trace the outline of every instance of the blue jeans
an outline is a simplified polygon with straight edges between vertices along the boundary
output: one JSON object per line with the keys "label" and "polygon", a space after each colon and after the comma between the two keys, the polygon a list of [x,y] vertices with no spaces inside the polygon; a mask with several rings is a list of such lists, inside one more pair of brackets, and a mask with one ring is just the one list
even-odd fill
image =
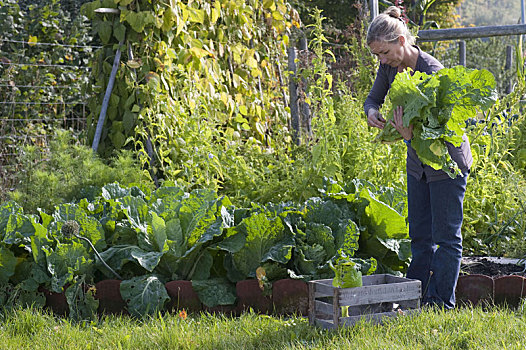
{"label": "blue jeans", "polygon": [[408,210],[409,232],[411,239],[412,260],[407,272],[407,277],[422,281],[423,302],[437,304],[447,309],[455,307],[455,290],[459,273],[462,254],[462,240],[461,229],[463,217],[463,202],[467,180],[467,173],[464,176],[427,183],[424,178],[419,180],[408,174]]}

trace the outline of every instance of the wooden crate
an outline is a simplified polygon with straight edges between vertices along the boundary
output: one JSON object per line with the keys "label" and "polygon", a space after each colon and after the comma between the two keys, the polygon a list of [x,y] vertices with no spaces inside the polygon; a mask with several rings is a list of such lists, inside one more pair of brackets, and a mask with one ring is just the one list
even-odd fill
{"label": "wooden crate", "polygon": [[[379,322],[385,317],[391,317],[420,310],[421,286],[421,281],[394,276],[387,274],[362,276],[363,286],[354,288],[337,288],[332,286],[332,279],[309,281],[309,324],[328,328],[336,328],[340,326],[353,324],[364,318]],[[341,306],[349,306],[348,311],[349,317],[342,317]]]}

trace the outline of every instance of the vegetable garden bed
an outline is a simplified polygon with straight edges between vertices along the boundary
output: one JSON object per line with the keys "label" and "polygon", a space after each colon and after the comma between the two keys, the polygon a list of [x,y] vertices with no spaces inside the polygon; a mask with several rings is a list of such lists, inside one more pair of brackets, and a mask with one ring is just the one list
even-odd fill
{"label": "vegetable garden bed", "polygon": [[[206,311],[212,313],[220,312],[234,316],[238,316],[243,312],[251,309],[255,312],[264,314],[285,315],[295,315],[308,316],[308,287],[306,282],[290,279],[282,279],[273,283],[272,292],[266,296],[259,287],[258,279],[238,281],[236,287],[237,300],[233,305],[220,305],[213,307],[208,307],[202,303],[193,288],[191,281],[171,281],[165,284],[166,291],[170,297],[165,309],[170,312],[180,311],[193,312]],[[104,280],[95,284],[95,298],[98,302],[97,313],[102,314],[122,314],[129,315],[127,308],[127,301],[123,299],[120,289],[121,280]],[[68,312],[68,302],[66,296],[66,291],[59,293],[50,291],[46,289],[41,289],[46,299],[45,306],[58,316],[66,316]]]}

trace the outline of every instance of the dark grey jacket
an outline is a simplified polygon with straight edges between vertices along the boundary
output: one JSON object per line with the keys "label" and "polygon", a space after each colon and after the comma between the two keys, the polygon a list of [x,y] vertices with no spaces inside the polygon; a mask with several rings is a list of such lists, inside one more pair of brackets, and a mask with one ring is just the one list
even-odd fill
{"label": "dark grey jacket", "polygon": [[[379,110],[384,101],[390,87],[396,76],[398,69],[385,64],[380,64],[374,84],[364,104],[365,115],[368,115],[369,109],[373,108]],[[407,172],[420,180],[424,174],[427,182],[435,181],[450,178],[443,170],[436,170],[427,165],[424,165],[419,159],[414,149],[408,145],[407,158]],[[473,162],[469,141],[466,135],[464,135],[462,144],[458,147],[454,147],[450,142],[445,142],[451,158],[456,162],[463,173],[467,173]],[[442,64],[432,56],[422,51],[416,46],[419,51],[419,56],[414,70],[431,74],[443,68]]]}

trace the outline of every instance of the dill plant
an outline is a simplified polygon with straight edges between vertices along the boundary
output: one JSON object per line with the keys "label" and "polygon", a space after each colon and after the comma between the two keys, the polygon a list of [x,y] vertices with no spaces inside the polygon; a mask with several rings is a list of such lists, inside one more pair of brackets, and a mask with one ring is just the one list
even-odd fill
{"label": "dill plant", "polygon": [[57,130],[45,148],[34,146],[25,146],[20,155],[20,169],[16,175],[16,189],[8,194],[9,198],[20,204],[26,212],[35,212],[39,208],[48,211],[58,204],[96,195],[101,187],[108,183],[117,182],[124,185],[138,183],[148,186],[152,186],[129,151],[121,151],[108,161],[104,161],[94,154],[90,147],[80,144],[73,132],[65,130]]}

